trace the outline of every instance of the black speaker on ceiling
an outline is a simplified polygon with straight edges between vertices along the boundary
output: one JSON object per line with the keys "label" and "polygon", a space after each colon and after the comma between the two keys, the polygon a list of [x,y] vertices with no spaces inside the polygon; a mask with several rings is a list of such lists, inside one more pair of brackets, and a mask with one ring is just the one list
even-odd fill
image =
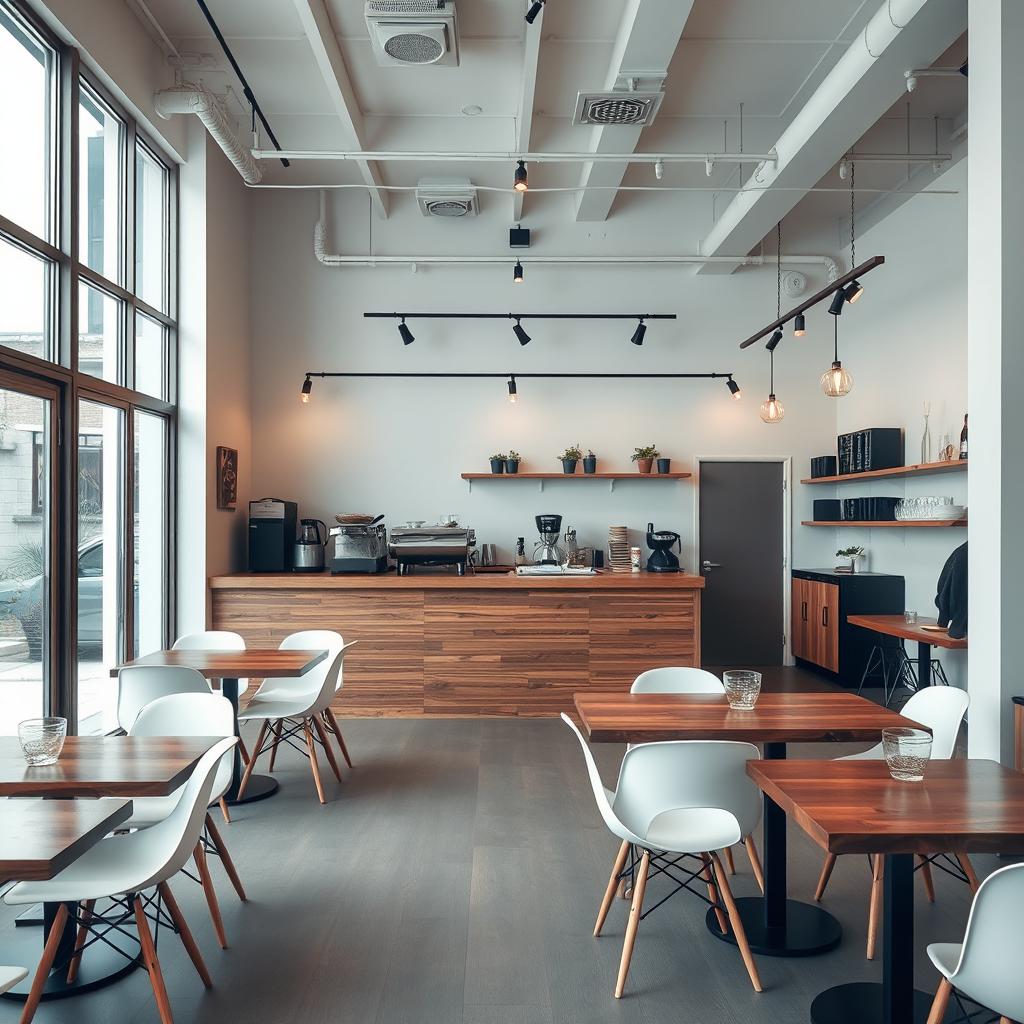
{"label": "black speaker on ceiling", "polygon": [[529,248],[531,243],[531,231],[520,227],[510,228],[509,235],[509,247],[513,249],[524,248]]}

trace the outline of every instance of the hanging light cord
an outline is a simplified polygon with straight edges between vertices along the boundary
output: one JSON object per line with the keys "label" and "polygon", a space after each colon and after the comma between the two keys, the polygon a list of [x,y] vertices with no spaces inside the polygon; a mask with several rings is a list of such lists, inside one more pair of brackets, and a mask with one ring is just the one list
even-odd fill
{"label": "hanging light cord", "polygon": [[855,162],[851,161],[850,166],[850,249],[851,253],[850,260],[851,269],[856,266],[855,245]]}
{"label": "hanging light cord", "polygon": [[834,328],[834,361],[838,361],[838,326],[839,316],[833,316]]}
{"label": "hanging light cord", "polygon": [[[781,319],[781,250],[782,246],[781,219],[777,225],[777,319]],[[774,395],[774,352],[775,346],[770,347],[770,395]]]}

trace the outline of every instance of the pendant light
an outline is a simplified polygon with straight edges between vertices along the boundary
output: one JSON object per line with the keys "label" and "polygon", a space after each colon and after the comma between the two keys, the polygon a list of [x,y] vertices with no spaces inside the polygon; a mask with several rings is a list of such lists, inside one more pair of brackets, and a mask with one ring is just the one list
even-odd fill
{"label": "pendant light", "polygon": [[635,346],[642,346],[647,329],[642,316],[639,320],[638,325],[630,340]]}
{"label": "pendant light", "polygon": [[806,332],[805,317],[803,313],[799,313],[794,319],[794,337],[801,337],[805,336]]}
{"label": "pendant light", "polygon": [[312,385],[312,380],[310,376],[306,376],[302,385],[300,396],[301,403],[308,404],[310,400]]}
{"label": "pendant light", "polygon": [[515,191],[522,192],[528,191],[528,175],[526,166],[524,160],[519,160],[514,175],[514,183],[513,187]]}
{"label": "pendant light", "polygon": [[516,404],[518,400],[516,381],[514,375],[509,377],[507,386],[508,390],[508,400],[510,404]]}
{"label": "pendant light", "polygon": [[524,280],[524,269],[520,261],[518,259],[514,267],[513,278],[513,284],[521,284]]}
{"label": "pendant light", "polygon": [[[777,398],[774,392],[774,351],[782,339],[783,331],[778,328],[766,344],[767,349],[770,355],[770,389],[768,398],[760,405],[759,414],[762,421],[768,424],[778,423],[784,418],[785,412],[783,405]],[[781,220],[777,226],[777,318],[781,317]]]}
{"label": "pendant light", "polygon": [[853,384],[852,375],[843,367],[838,355],[838,316],[834,320],[834,359],[830,368],[823,373],[820,383],[825,396],[835,398],[843,397],[851,391]]}
{"label": "pendant light", "polygon": [[740,387],[736,381],[730,376],[727,380],[727,386],[733,400],[740,400],[742,397],[742,392]]}
{"label": "pendant light", "polygon": [[521,325],[520,318],[516,317],[516,322],[513,330],[522,347],[523,346],[527,345],[532,339]]}
{"label": "pendant light", "polygon": [[405,323],[405,318],[403,315],[398,330],[404,345],[408,346],[415,341],[415,338],[411,331]]}

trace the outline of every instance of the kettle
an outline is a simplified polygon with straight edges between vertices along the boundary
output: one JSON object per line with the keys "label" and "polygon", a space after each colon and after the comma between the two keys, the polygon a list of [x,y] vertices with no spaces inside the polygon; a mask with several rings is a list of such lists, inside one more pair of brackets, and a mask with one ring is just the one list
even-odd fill
{"label": "kettle", "polygon": [[[299,572],[314,572],[323,570],[325,565],[325,548],[328,537],[328,530],[326,524],[318,519],[305,518],[300,520],[299,538],[294,547],[293,570]],[[320,528],[323,530],[322,540]]]}

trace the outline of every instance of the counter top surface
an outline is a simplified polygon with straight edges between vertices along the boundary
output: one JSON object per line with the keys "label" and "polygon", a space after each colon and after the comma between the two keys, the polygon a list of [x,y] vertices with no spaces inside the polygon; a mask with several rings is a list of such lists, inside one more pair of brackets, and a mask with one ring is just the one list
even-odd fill
{"label": "counter top surface", "polygon": [[393,572],[382,574],[333,575],[326,571],[315,573],[242,573],[210,577],[208,586],[215,590],[283,590],[287,589],[318,590],[560,590],[606,591],[642,590],[667,591],[702,589],[705,583],[702,576],[683,573],[601,573],[591,576],[561,576],[555,577],[517,576],[510,574],[471,574],[461,577],[451,574],[422,574],[399,577]]}

